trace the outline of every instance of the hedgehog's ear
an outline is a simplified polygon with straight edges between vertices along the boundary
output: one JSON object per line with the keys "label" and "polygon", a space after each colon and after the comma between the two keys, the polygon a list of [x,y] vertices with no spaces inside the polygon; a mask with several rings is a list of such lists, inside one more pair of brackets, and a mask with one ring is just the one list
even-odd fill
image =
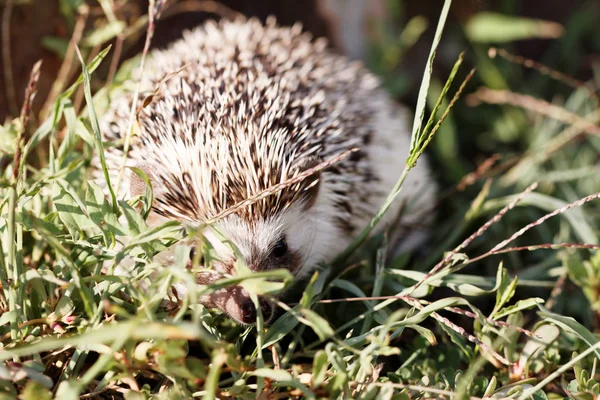
{"label": "hedgehog's ear", "polygon": [[[321,174],[319,170],[302,181],[301,185],[303,206],[304,210],[308,210],[315,204],[320,188]],[[294,167],[296,174],[300,174],[308,170],[317,166],[321,161],[318,157],[308,157],[297,163]]]}
{"label": "hedgehog's ear", "polygon": [[147,186],[147,182],[151,184],[154,198],[161,194],[164,190],[157,180],[155,174],[157,171],[156,165],[149,163],[140,163],[132,167],[130,183],[130,192],[131,198],[145,194]]}

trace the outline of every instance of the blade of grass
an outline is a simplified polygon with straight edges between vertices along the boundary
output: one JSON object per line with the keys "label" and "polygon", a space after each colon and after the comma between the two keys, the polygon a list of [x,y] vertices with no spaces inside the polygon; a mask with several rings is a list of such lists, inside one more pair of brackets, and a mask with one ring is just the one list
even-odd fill
{"label": "blade of grass", "polygon": [[125,139],[123,147],[123,155],[116,183],[116,190],[119,191],[130,145],[136,115],[137,103],[141,89],[146,60],[154,32],[156,20],[158,17],[158,9],[156,5],[156,0],[150,0],[148,6],[148,23],[145,41],[140,63],[139,72],[139,77],[132,100]]}
{"label": "blade of grass", "polygon": [[85,96],[93,132],[95,137],[96,149],[100,159],[102,169],[111,198],[111,205],[115,213],[118,213],[118,206],[115,193],[111,185],[110,178],[108,171],[102,142],[102,138],[99,124],[97,116],[95,112],[91,90],[91,79],[89,71],[84,61],[80,51],[77,45],[74,46],[78,57],[82,65],[84,92]]}
{"label": "blade of grass", "polygon": [[450,0],[445,0],[441,12],[438,22],[433,42],[431,46],[430,51],[423,76],[418,96],[415,115],[413,124],[411,142],[411,149],[416,148],[416,144],[420,141],[422,131],[421,128],[424,118],[428,92],[433,70],[433,64],[438,46],[441,38],[452,1]]}
{"label": "blade of grass", "polygon": [[41,59],[33,66],[28,85],[25,92],[25,99],[21,110],[19,127],[17,133],[15,148],[15,153],[13,167],[13,180],[12,185],[9,191],[8,234],[7,280],[7,284],[9,288],[9,309],[14,315],[10,322],[11,330],[11,337],[14,341],[18,339],[18,324],[22,321],[23,307],[22,295],[23,291],[21,287],[19,279],[22,275],[23,270],[21,257],[16,257],[22,247],[22,230],[18,229],[15,219],[17,212],[18,193],[21,185],[21,169],[20,165],[23,161],[21,155],[23,149],[25,133],[27,128],[33,100],[35,96],[40,75]]}
{"label": "blade of grass", "polygon": [[122,338],[125,332],[130,332],[129,338],[136,340],[153,339],[186,339],[190,340],[201,339],[206,346],[214,347],[215,343],[204,331],[201,327],[184,322],[177,324],[160,323],[156,322],[143,323],[135,319],[125,322],[107,324],[99,328],[77,335],[69,335],[61,337],[48,337],[43,340],[3,350],[0,354],[0,361],[8,360],[15,356],[24,357],[61,348],[65,346],[85,346],[91,343],[112,343]]}
{"label": "blade of grass", "polygon": [[[472,70],[462,83],[449,105],[440,118],[432,130],[423,137],[423,141],[420,140],[414,145],[418,147],[411,147],[404,170],[383,205],[378,211],[369,224],[357,237],[333,262],[334,265],[338,265],[344,261],[365,242],[375,227],[383,217],[399,194],[411,168],[415,166],[418,159],[423,153],[425,149],[430,143],[439,127],[445,119],[463,91],[466,84],[474,74],[474,70]],[[460,64],[460,59],[456,63],[453,72],[448,79],[445,86],[450,86],[456,75],[457,68]]]}
{"label": "blade of grass", "polygon": [[[57,127],[68,99],[72,96],[84,79],[83,72],[78,78],[57,100],[51,117],[47,119],[41,126],[39,126],[25,146],[22,153],[22,158],[26,158],[28,155],[31,149],[36,147],[42,139],[43,139]],[[111,49],[109,45],[108,47],[101,51],[88,65],[88,73],[94,72]],[[21,162],[19,174],[22,174],[25,163]]]}

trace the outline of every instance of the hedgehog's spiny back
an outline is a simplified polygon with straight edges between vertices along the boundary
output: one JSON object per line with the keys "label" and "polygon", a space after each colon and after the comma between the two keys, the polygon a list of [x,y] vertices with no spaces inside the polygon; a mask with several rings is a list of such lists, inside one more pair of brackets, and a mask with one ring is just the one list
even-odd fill
{"label": "hedgehog's spiny back", "polygon": [[[164,51],[155,52],[148,64],[148,74],[144,81],[144,89],[151,92],[160,85],[160,92],[139,114],[140,129],[129,153],[130,164],[147,163],[157,166],[155,178],[162,187],[163,195],[157,197],[154,207],[161,214],[182,219],[202,220],[277,183],[297,172],[293,167],[300,161],[313,157],[325,160],[353,147],[365,145],[371,134],[367,121],[374,112],[368,101],[378,82],[360,66],[328,52],[323,41],[312,41],[297,28],[281,28],[271,25],[263,26],[257,21],[240,22],[207,23]],[[337,196],[343,198],[348,191],[353,190],[357,179],[371,176],[365,152],[337,164],[329,179],[336,180]],[[240,211],[249,220],[276,213],[302,196],[301,186],[296,185]],[[112,121],[106,118],[104,125],[112,129],[104,134],[115,139],[124,135],[129,99],[121,99],[113,108]],[[118,158],[120,149],[114,149],[111,155]]]}

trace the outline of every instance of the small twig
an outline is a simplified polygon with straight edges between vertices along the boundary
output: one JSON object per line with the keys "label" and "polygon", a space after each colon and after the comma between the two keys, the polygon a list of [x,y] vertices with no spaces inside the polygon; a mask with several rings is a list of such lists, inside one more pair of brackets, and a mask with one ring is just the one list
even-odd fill
{"label": "small twig", "polygon": [[[75,97],[73,101],[73,106],[77,114],[81,109],[82,105],[85,98],[85,92],[82,84],[77,90]],[[89,64],[99,53],[101,49],[101,45],[98,45],[92,48],[86,59],[86,64]],[[77,46],[75,46],[76,54],[81,52]]]}
{"label": "small twig", "polygon": [[438,321],[462,336],[471,342],[477,345],[482,349],[490,354],[497,360],[503,364],[508,366],[513,364],[507,359],[498,353],[493,349],[473,335],[468,332],[463,328],[455,324],[446,318],[434,311],[431,315]]}
{"label": "small twig", "polygon": [[111,61],[107,78],[106,83],[111,84],[116,74],[122,53],[124,40],[125,40],[125,35],[122,31],[117,37],[115,42],[115,46],[113,54]]}
{"label": "small twig", "polygon": [[37,92],[37,85],[39,80],[42,60],[38,60],[34,65],[31,72],[30,77],[25,93],[25,98],[21,109],[20,118],[20,128],[17,133],[16,147],[14,159],[13,172],[13,176],[15,184],[15,191],[18,183],[20,167],[22,161],[21,159],[21,155],[25,137],[25,133],[29,121],[29,117],[31,113],[32,103]]}
{"label": "small twig", "polygon": [[[585,125],[577,124],[568,127],[548,141],[545,145],[543,154],[531,154],[530,156],[540,163],[548,159],[549,156],[557,151],[585,132]],[[600,108],[584,116],[585,121],[586,120],[600,121]]]}
{"label": "small twig", "polygon": [[[25,322],[18,325],[18,328],[21,329],[28,326],[39,325],[45,325],[43,324],[50,326],[50,324],[47,318],[36,318],[38,319],[29,320]],[[3,341],[8,339],[11,337],[11,333],[9,332],[0,337],[0,341]]]}
{"label": "small twig", "polygon": [[140,118],[140,114],[144,108],[148,107],[155,99],[162,95],[162,86],[166,84],[170,79],[176,76],[188,67],[190,63],[186,63],[178,69],[165,75],[161,80],[154,91],[143,99],[142,103],[136,110],[135,114],[136,120],[141,127]]}
{"label": "small twig", "polygon": [[127,161],[127,155],[130,147],[131,139],[133,135],[133,128],[135,121],[138,99],[143,79],[147,55],[149,51],[153,35],[154,35],[156,21],[159,17],[162,6],[164,2],[161,0],[154,0],[150,0],[148,6],[148,23],[145,41],[140,63],[139,73],[139,77],[133,97],[128,120],[127,127],[123,149],[123,155],[115,187],[115,192],[119,193],[120,186],[125,168],[125,165]]}
{"label": "small twig", "polygon": [[584,82],[549,67],[539,62],[519,55],[513,55],[504,49],[492,47],[488,51],[488,56],[493,59],[497,55],[508,61],[522,66],[529,69],[533,69],[544,75],[548,76],[555,80],[566,84],[574,88],[580,88],[585,90],[598,101],[597,96],[593,88],[592,88]]}
{"label": "small twig", "polygon": [[513,208],[529,193],[537,188],[537,183],[534,183],[521,193],[512,201],[501,210],[470,236],[466,239],[430,270],[422,279],[413,286],[410,292],[411,293],[419,287],[424,282],[441,269],[460,251],[465,248],[476,238],[480,236],[489,229],[490,226],[502,219],[505,214]]}
{"label": "small twig", "polygon": [[308,169],[302,173],[292,178],[278,184],[272,186],[235,204],[219,213],[205,222],[207,225],[213,223],[234,213],[239,210],[276,193],[290,186],[300,182],[320,171],[323,170],[347,157],[351,154],[359,150],[358,148],[352,148],[326,161],[320,163],[314,167]]}
{"label": "small twig", "polygon": [[[549,159],[551,155],[570,143],[575,139],[585,133],[584,129],[587,125],[568,125],[565,129],[550,139],[539,148],[533,150],[529,150],[523,155],[513,160],[512,170],[507,173],[502,179],[508,182],[515,181],[519,175],[519,168],[522,163],[532,162],[539,165]],[[589,113],[583,117],[585,120],[596,121],[600,120],[600,108]]]}
{"label": "small twig", "polygon": [[[25,97],[21,111],[19,124],[15,146],[16,146],[15,154],[13,164],[13,180],[11,189],[9,191],[8,200],[9,208],[8,212],[7,231],[8,237],[7,260],[8,268],[6,268],[8,282],[10,282],[8,291],[9,301],[9,308],[11,312],[17,313],[17,317],[12,319],[10,323],[11,327],[10,334],[13,341],[18,339],[18,323],[24,311],[17,305],[20,303],[19,292],[23,292],[19,287],[19,279],[22,275],[22,261],[17,256],[17,244],[22,242],[22,230],[17,228],[16,219],[18,200],[18,193],[20,190],[20,173],[22,148],[23,148],[25,135],[31,111],[31,104],[35,96],[38,81],[40,76],[41,60],[33,66],[28,85],[25,91]],[[1,253],[0,257],[4,257]]]}
{"label": "small twig", "polygon": [[96,398],[101,394],[109,390],[122,391],[120,390],[124,389],[118,386],[119,385],[109,384],[96,391],[92,391],[88,393],[80,394],[79,398],[82,399],[91,399]]}
{"label": "small twig", "polygon": [[182,13],[191,12],[201,12],[212,13],[228,19],[233,20],[240,17],[244,17],[245,15],[232,9],[219,2],[207,0],[200,1],[196,0],[189,0],[185,1],[177,2],[165,9],[163,14],[163,18],[168,18]]}
{"label": "small twig", "polygon": [[[395,295],[391,295],[389,296],[377,296],[357,297],[338,299],[326,299],[318,301],[318,303],[327,304],[346,302],[368,301],[379,300],[397,299],[405,301],[410,304],[414,301],[419,301],[421,304],[428,305],[433,303],[424,300],[415,298],[411,296]],[[496,320],[483,316],[486,322],[497,327],[504,328],[512,328],[530,337],[540,338],[539,336],[528,330],[517,326],[512,325],[506,322]],[[456,307],[445,307],[444,309],[451,312],[469,317],[475,319],[481,318],[473,312]]]}
{"label": "small twig", "polygon": [[521,251],[533,251],[543,249],[549,249],[553,250],[565,248],[583,249],[596,250],[600,250],[600,245],[590,244],[562,243],[555,244],[549,243],[545,243],[547,244],[542,244],[526,246],[512,247],[504,249],[494,250],[496,251],[491,250],[479,256],[470,259],[465,262],[465,264],[470,264],[481,260],[489,256],[494,255],[512,252]]}
{"label": "small twig", "polygon": [[14,84],[14,79],[12,65],[12,59],[10,41],[10,31],[11,19],[14,2],[14,0],[6,0],[6,1],[2,17],[2,48],[3,66],[4,74],[5,94],[8,108],[12,116],[16,116],[18,111],[16,104],[17,104],[15,89]]}
{"label": "small twig", "polygon": [[557,209],[552,212],[547,214],[535,221],[527,225],[512,235],[512,236],[498,244],[491,249],[490,253],[496,252],[496,251],[501,249],[514,240],[519,237],[532,228],[541,224],[547,220],[552,217],[563,213],[567,211],[572,208],[578,207],[586,203],[596,199],[600,198],[600,192],[590,195],[571,203]]}
{"label": "small twig", "polygon": [[[482,349],[492,355],[498,361],[505,365],[511,365],[512,363],[505,358],[476,337],[468,332],[463,328],[455,324],[445,317],[436,312],[432,312],[431,315],[436,320],[465,338],[469,341],[477,345]],[[416,308],[420,309],[420,310],[424,308],[417,299],[410,297],[405,298],[407,299],[402,299]]]}
{"label": "small twig", "polygon": [[79,10],[80,12],[76,21],[68,47],[56,78],[41,110],[40,115],[42,119],[45,119],[50,109],[64,88],[69,79],[72,70],[74,57],[75,57],[75,47],[80,41],[83,35],[84,30],[87,18],[89,14],[89,9],[87,5],[82,5]]}
{"label": "small twig", "polygon": [[493,167],[500,158],[500,154],[495,154],[485,160],[478,166],[476,170],[464,176],[460,181],[456,187],[456,191],[463,191],[469,186],[470,186],[478,180]]}
{"label": "small twig", "polygon": [[278,353],[277,348],[275,345],[268,346],[272,353],[273,365],[274,370],[275,369],[281,369],[280,357]]}
{"label": "small twig", "polygon": [[353,270],[362,266],[364,267],[365,265],[365,261],[358,261],[360,262],[356,262],[349,265],[342,271],[340,273],[338,277],[341,277],[347,273]]}
{"label": "small twig", "polygon": [[422,149],[424,150],[429,144],[432,140],[436,133],[439,129],[441,125],[445,120],[461,96],[466,86],[475,73],[477,69],[473,67],[462,82],[448,105],[432,129],[427,138],[423,144]]}
{"label": "small twig", "polygon": [[549,297],[545,304],[545,307],[550,310],[553,308],[556,301],[558,297],[563,291],[565,285],[568,279],[568,273],[566,270],[560,276],[551,292]]}
{"label": "small twig", "polygon": [[506,104],[516,106],[539,114],[558,121],[575,126],[584,131],[590,134],[600,134],[600,126],[597,125],[597,119],[591,121],[567,110],[563,107],[555,105],[543,100],[538,99],[532,96],[526,95],[505,90],[495,90],[487,88],[481,88],[467,97],[468,105],[475,106],[482,102],[490,104]]}

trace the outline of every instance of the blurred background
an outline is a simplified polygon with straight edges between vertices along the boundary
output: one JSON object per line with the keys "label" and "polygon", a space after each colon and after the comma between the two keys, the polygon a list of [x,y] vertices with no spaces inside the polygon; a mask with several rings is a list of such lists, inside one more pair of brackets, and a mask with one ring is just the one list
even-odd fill
{"label": "blurred background", "polygon": [[[269,15],[275,15],[279,22],[287,25],[299,22],[316,36],[327,36],[334,47],[352,57],[364,59],[373,70],[386,78],[392,92],[405,101],[414,102],[443,0],[410,0],[225,0],[218,2],[198,0],[165,1],[152,45],[160,47],[179,37],[182,31],[196,26],[206,19],[232,15],[227,9],[264,20]],[[456,59],[458,52],[468,49],[467,58],[476,63],[485,57],[489,44],[509,43],[512,52],[550,64],[563,72],[585,80],[592,78],[594,61],[600,49],[600,4],[594,0],[575,0],[567,2],[558,0],[460,0],[454,2],[436,64],[437,74],[443,76]],[[79,46],[93,53],[95,47],[123,41],[122,61],[141,51],[145,33],[144,18],[148,9],[148,0],[2,0],[3,12],[2,39],[11,46],[2,53],[3,61],[0,67],[3,91],[14,90],[7,87],[5,66],[11,65],[16,104],[10,104],[4,94],[0,99],[0,120],[13,113],[23,99],[23,90],[34,62],[41,58],[44,62],[38,105],[49,91],[57,75],[78,21],[84,19]],[[495,85],[501,85],[500,77],[496,77]]]}

